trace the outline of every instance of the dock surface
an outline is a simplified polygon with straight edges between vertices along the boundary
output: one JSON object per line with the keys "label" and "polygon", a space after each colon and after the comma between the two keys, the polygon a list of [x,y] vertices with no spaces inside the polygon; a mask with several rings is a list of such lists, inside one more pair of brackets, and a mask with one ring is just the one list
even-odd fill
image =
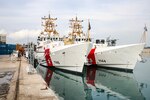
{"label": "dock surface", "polygon": [[58,100],[57,96],[56,95],[53,90],[52,90],[48,87],[46,83],[41,76],[37,73],[35,69],[34,68],[34,72],[30,73],[28,70],[29,65],[30,66],[27,61],[23,56],[21,59],[22,60],[11,61],[10,56],[1,56],[0,54],[0,77],[1,75],[0,79],[4,78],[5,76],[4,77],[3,73],[7,73],[5,74],[6,76],[8,72],[9,73],[8,75],[9,77],[11,73],[12,75],[12,77],[8,80],[11,82],[0,82],[0,88],[5,88],[2,90],[7,90],[5,91],[0,91],[0,100]]}

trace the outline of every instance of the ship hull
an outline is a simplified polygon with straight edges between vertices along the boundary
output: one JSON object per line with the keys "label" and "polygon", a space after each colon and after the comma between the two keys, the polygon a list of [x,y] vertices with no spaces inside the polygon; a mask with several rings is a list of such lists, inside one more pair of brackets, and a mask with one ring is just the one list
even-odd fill
{"label": "ship hull", "polygon": [[144,43],[139,43],[141,44],[136,44],[124,45],[120,46],[104,47],[96,47],[94,54],[95,60],[95,64],[98,66],[102,66],[100,67],[118,70],[123,70],[125,69],[131,71],[133,70],[139,57],[139,55],[143,49],[144,47]]}
{"label": "ship hull", "polygon": [[[63,69],[72,71],[81,72],[82,72],[84,64],[85,63],[87,59],[87,55],[92,47],[92,43],[88,43],[84,42],[84,43],[75,44],[60,46],[56,48],[51,48],[47,51],[50,53],[45,52],[45,57],[47,65],[49,66],[53,66]],[[46,56],[47,54],[50,56]]]}

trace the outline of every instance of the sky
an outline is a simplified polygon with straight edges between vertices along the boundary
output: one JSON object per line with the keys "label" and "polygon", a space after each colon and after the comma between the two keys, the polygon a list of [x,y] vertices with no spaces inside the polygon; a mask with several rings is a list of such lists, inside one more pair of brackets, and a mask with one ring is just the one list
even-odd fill
{"label": "sky", "polygon": [[50,13],[51,17],[57,18],[56,25],[57,23],[57,30],[61,36],[66,35],[69,33],[69,20],[76,17],[76,15],[79,19],[84,20],[83,25],[83,30],[86,34],[87,33],[88,25],[88,18],[90,21],[91,27],[91,31],[90,31],[92,39],[97,39],[108,38],[106,37],[110,36],[113,38],[118,39],[118,44],[122,44],[139,43],[141,37],[143,33],[145,24],[146,24],[148,30],[147,39],[147,45],[150,45],[150,8],[149,3],[150,5],[150,0],[8,0],[0,0],[0,34],[7,34],[7,43],[17,43],[24,44],[22,43],[32,42],[36,43],[37,39],[38,36],[43,29],[41,25],[41,17],[46,16]]}

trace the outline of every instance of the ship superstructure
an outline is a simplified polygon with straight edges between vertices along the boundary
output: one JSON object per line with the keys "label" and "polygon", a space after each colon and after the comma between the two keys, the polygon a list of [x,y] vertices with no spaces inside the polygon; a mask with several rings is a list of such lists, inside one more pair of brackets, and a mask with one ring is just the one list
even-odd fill
{"label": "ship superstructure", "polygon": [[[87,41],[91,42],[91,38],[89,38],[89,34],[90,28],[88,28],[88,32],[86,35],[83,31],[83,27],[82,24],[83,20],[80,20],[76,17],[74,20],[73,17],[70,21],[69,19],[70,25],[69,27],[71,30],[68,35],[68,37],[64,39],[64,43],[66,44],[70,44],[83,42],[87,42]],[[90,23],[89,24],[90,26]]]}
{"label": "ship superstructure", "polygon": [[62,42],[63,40],[64,39],[60,37],[58,31],[57,33],[56,28],[57,24],[56,26],[55,21],[58,19],[56,18],[51,18],[50,15],[47,17],[42,17],[42,25],[44,28],[44,29],[40,34],[38,37],[37,43],[38,43],[37,49],[38,48],[44,47],[42,49],[45,47],[43,46],[49,43],[50,43],[54,42],[52,43],[56,45],[52,45],[53,47],[58,45],[58,42]]}

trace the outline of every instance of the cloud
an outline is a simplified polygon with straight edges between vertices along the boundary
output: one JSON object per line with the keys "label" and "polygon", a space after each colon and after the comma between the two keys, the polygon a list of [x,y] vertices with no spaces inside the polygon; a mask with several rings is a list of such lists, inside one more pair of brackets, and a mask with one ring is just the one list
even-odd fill
{"label": "cloud", "polygon": [[3,29],[1,29],[0,32],[0,34],[7,34],[7,32]]}
{"label": "cloud", "polygon": [[[90,19],[92,30],[91,30],[94,37],[92,38],[104,38],[101,36],[108,36],[112,33],[113,33],[117,34],[118,38],[124,39],[125,42],[129,40],[133,41],[136,38],[132,39],[136,35],[138,39],[139,34],[143,32],[144,23],[145,25],[146,23],[149,29],[150,23],[150,15],[150,11],[149,7],[150,1],[148,0],[94,0],[20,0],[16,0],[8,2],[6,0],[0,1],[0,7],[1,5],[0,14],[0,27],[8,31],[9,42],[19,42],[19,40],[21,40],[20,42],[29,40],[26,35],[21,36],[19,35],[25,33],[27,34],[29,32],[33,33],[32,31],[36,32],[35,31],[40,29],[41,27],[41,17],[48,15],[48,13],[50,13],[52,17],[57,17],[58,19],[56,22],[57,26],[58,25],[57,29],[59,33],[64,35],[68,34],[69,24],[69,19],[73,18],[77,15],[79,18],[84,20],[83,26],[86,33],[87,27],[87,19]],[[16,38],[17,40],[11,39],[16,35],[14,34],[18,34]],[[35,39],[32,41],[36,41],[36,38],[32,36],[33,34],[31,35],[31,37]],[[131,39],[126,40],[125,36],[129,38]],[[20,30],[21,31],[16,31],[16,30]],[[17,39],[18,36],[20,39]],[[29,34],[28,37],[30,37],[30,36]],[[132,38],[131,36],[132,33]]]}
{"label": "cloud", "polygon": [[22,43],[32,42],[36,43],[37,38],[41,31],[42,30],[34,30],[22,29],[24,30],[20,30],[12,33],[7,34],[7,43],[17,43],[24,44]]}

